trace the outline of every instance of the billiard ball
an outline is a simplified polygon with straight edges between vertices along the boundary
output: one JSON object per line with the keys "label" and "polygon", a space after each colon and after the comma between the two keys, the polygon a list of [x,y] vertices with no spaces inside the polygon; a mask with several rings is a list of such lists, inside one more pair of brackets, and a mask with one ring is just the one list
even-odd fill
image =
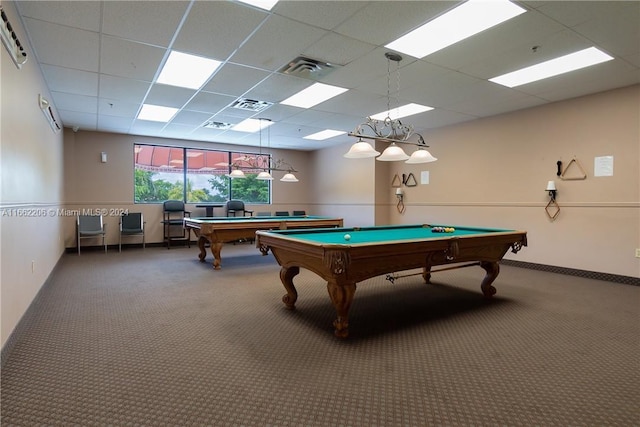
{"label": "billiard ball", "polygon": [[349,241],[351,238],[350,234],[345,234],[344,236],[344,240],[345,240]]}

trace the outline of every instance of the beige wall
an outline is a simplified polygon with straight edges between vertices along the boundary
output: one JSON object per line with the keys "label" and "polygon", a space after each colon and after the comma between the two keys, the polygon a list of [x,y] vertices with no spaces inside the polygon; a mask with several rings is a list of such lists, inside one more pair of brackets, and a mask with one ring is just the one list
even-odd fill
{"label": "beige wall", "polygon": [[[636,277],[640,277],[640,258],[635,258],[635,249],[640,246],[640,85],[439,129],[424,135],[437,162],[423,165],[393,164],[385,186],[392,195],[390,184],[392,175],[413,172],[419,183],[421,171],[429,171],[431,183],[410,188],[404,187],[407,210],[403,215],[398,214],[394,206],[390,206],[391,223],[439,223],[514,228],[528,231],[529,247],[510,258],[517,260]],[[562,180],[556,176],[556,161],[561,160],[566,166],[574,157],[581,164],[588,177],[583,180]],[[562,211],[554,222],[549,219],[544,209],[549,199],[545,188],[549,180],[555,180],[558,191],[557,201]],[[613,176],[594,177],[594,159],[601,156],[614,156]],[[567,177],[578,177],[579,168],[574,164],[567,172]]]}
{"label": "beige wall", "polygon": [[[63,251],[62,236],[62,219],[57,213],[62,197],[62,132],[54,133],[39,107],[38,94],[51,99],[37,63],[32,56],[20,69],[15,66],[3,45],[0,49],[1,114],[0,121],[0,288],[1,324],[0,339],[3,346],[29,305],[33,300],[59,259]],[[3,8],[21,42],[28,42],[12,2],[3,1]]]}

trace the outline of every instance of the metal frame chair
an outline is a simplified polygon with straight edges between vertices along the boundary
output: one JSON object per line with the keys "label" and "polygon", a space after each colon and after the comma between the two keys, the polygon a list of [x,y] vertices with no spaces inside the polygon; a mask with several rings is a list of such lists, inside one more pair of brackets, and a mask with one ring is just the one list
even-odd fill
{"label": "metal frame chair", "polygon": [[245,203],[241,200],[229,200],[226,204],[226,216],[232,216],[236,217],[236,213],[242,212],[242,216],[247,216],[247,212],[251,216],[253,216],[253,210],[247,210],[245,207]]}
{"label": "metal frame chair", "polygon": [[122,236],[142,236],[142,245],[144,250],[146,246],[145,239],[145,232],[144,227],[145,223],[142,212],[130,212],[132,213],[125,214],[120,217],[119,226],[120,230],[119,237],[119,252],[121,252],[122,242]]}
{"label": "metal frame chair", "polygon": [[105,238],[106,234],[106,224],[103,223],[103,217],[100,215],[78,215],[76,223],[77,233],[77,243],[78,255],[81,255],[81,240],[91,238],[102,237],[102,245],[104,246],[105,254],[107,251],[107,247]]}
{"label": "metal frame chair", "polygon": [[[192,216],[191,215],[190,211],[186,211],[184,202],[180,200],[168,200],[163,203],[163,241],[167,243],[167,249],[169,249],[172,241],[187,241],[187,244],[190,248],[190,229],[186,229],[184,226],[184,218]],[[182,229],[182,234],[178,235],[171,234],[171,229],[178,226]]]}
{"label": "metal frame chair", "polygon": [[289,216],[289,211],[276,211],[275,214],[275,216]]}

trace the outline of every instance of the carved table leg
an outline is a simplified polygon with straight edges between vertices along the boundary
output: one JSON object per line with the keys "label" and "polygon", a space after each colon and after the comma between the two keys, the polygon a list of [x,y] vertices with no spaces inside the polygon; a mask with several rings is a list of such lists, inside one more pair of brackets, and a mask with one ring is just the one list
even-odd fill
{"label": "carved table leg", "polygon": [[485,297],[490,298],[496,293],[496,289],[491,285],[498,275],[500,270],[499,266],[497,262],[491,262],[483,261],[479,264],[487,273],[484,278],[481,285],[481,289]]}
{"label": "carved table leg", "polygon": [[222,267],[220,267],[221,263],[221,257],[220,252],[221,254],[222,243],[215,243],[211,242],[211,251],[213,255],[214,259],[213,264],[215,270],[218,270]]}
{"label": "carved table leg", "polygon": [[205,245],[207,240],[204,236],[200,235],[198,239],[198,246],[200,250],[200,252],[198,256],[200,261],[200,262],[204,262],[206,257],[206,249]]}
{"label": "carved table leg", "polygon": [[295,303],[297,300],[297,291],[293,283],[293,278],[300,273],[299,267],[294,266],[292,267],[282,267],[280,271],[280,278],[287,292],[282,298],[282,300],[288,309],[295,310]]}
{"label": "carved table leg", "polygon": [[334,281],[329,281],[327,287],[329,295],[337,313],[337,317],[333,324],[335,329],[334,334],[340,338],[348,338],[348,328],[349,324],[348,315],[351,303],[352,303],[356,288],[356,282],[347,282],[339,284]]}
{"label": "carved table leg", "polygon": [[422,276],[425,282],[425,283],[429,284],[430,283],[431,275],[431,265],[425,265],[427,266],[423,267],[423,271]]}

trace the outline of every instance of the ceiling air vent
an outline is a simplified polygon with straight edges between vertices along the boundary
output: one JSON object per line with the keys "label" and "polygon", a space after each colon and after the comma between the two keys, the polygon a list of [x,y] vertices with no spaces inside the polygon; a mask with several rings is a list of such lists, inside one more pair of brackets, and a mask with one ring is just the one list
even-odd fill
{"label": "ceiling air vent", "polygon": [[318,80],[327,75],[339,67],[336,65],[305,57],[299,56],[292,60],[285,66],[278,71],[282,73],[294,76],[314,80]]}
{"label": "ceiling air vent", "polygon": [[273,105],[273,103],[268,102],[264,101],[260,101],[249,99],[241,99],[236,100],[231,107],[243,110],[257,112],[261,111]]}
{"label": "ceiling air vent", "polygon": [[223,130],[229,129],[232,125],[231,123],[218,122],[214,121],[208,121],[204,123],[203,127],[205,128]]}

